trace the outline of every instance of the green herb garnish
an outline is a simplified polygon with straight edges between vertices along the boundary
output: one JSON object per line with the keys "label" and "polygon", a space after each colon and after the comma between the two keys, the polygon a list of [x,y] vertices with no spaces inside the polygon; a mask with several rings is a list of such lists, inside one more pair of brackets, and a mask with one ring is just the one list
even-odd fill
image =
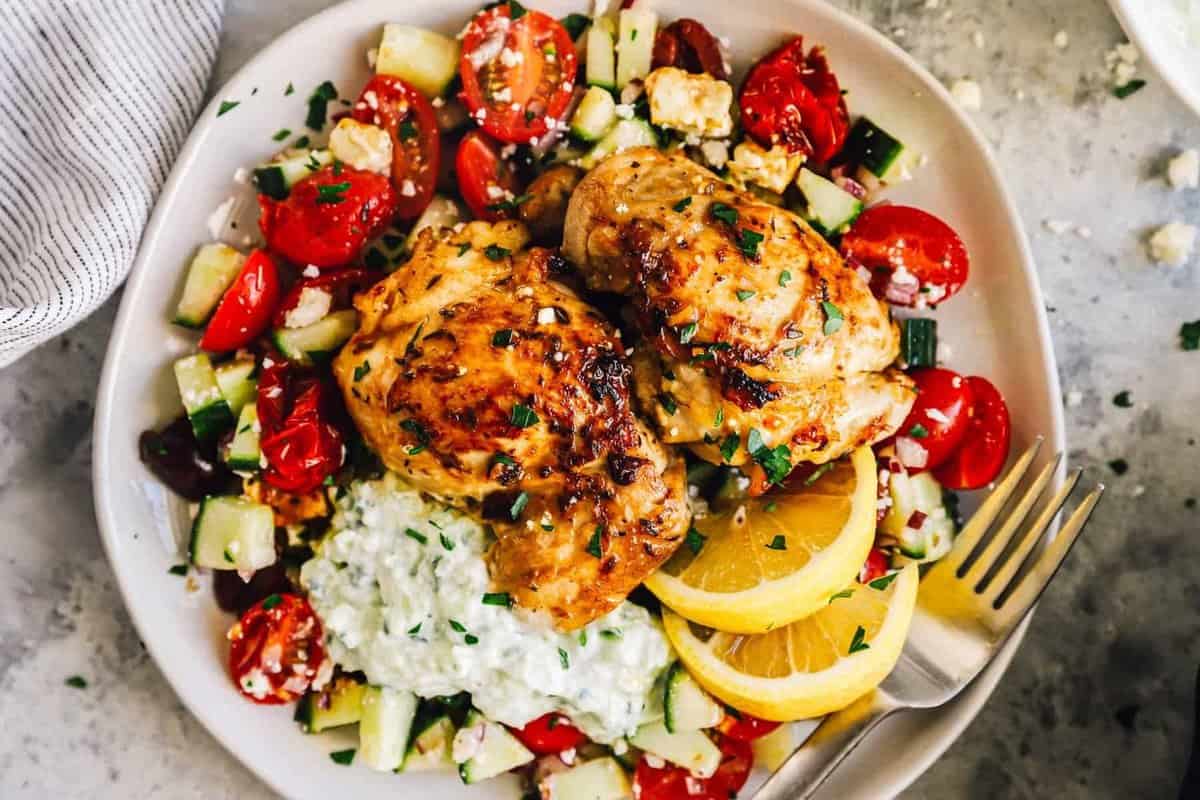
{"label": "green herb garnish", "polygon": [[415,455],[425,450],[431,440],[427,430],[418,421],[411,419],[407,419],[400,422],[400,427],[412,434],[417,441],[417,444],[408,448],[407,453],[410,455]]}
{"label": "green herb garnish", "polygon": [[899,572],[894,572],[875,579],[869,582],[868,586],[874,589],[882,591],[886,589],[896,578],[899,574]]}
{"label": "green herb garnish", "polygon": [[511,251],[508,249],[495,244],[490,244],[485,248],[484,252],[487,258],[497,262],[502,260],[510,255]]}
{"label": "green herb garnish", "polygon": [[1115,395],[1113,398],[1113,404],[1120,408],[1129,408],[1133,406],[1133,402],[1131,398],[1131,394],[1129,390],[1123,390]]}
{"label": "green herb garnish", "polygon": [[698,555],[708,538],[692,525],[685,535],[685,544],[691,550],[694,555]]}
{"label": "green herb garnish", "polygon": [[240,101],[226,101],[221,102],[217,115],[217,117],[223,116],[225,114],[240,105]]}
{"label": "green herb garnish", "polygon": [[773,537],[772,541],[766,545],[767,548],[772,550],[783,551],[787,549],[785,536],[780,534]]}
{"label": "green herb garnish", "polygon": [[522,491],[517,496],[510,507],[509,513],[512,520],[517,520],[525,508],[528,504],[530,497],[527,492]]}
{"label": "green herb garnish", "polygon": [[781,287],[786,287],[792,279],[792,275],[789,270],[784,269],[780,274],[778,280],[778,285]]}
{"label": "green herb garnish", "polygon": [[1193,351],[1200,350],[1200,320],[1190,322],[1186,322],[1181,325],[1180,332],[1181,348],[1186,351]]}
{"label": "green herb garnish", "polygon": [[85,689],[88,687],[88,683],[86,679],[79,675],[73,675],[65,679],[64,684],[67,686],[78,689]]}
{"label": "green herb garnish", "polygon": [[316,202],[319,204],[337,204],[342,202],[346,199],[344,195],[351,188],[351,184],[348,180],[333,184],[323,184],[318,186],[318,197]]}
{"label": "green herb garnish", "polygon": [[173,575],[180,576],[186,576],[188,572],[188,564],[178,564],[169,568],[168,572]]}
{"label": "green herb garnish", "polygon": [[427,536],[424,534],[411,528],[406,528],[404,532],[406,536],[422,544],[427,544],[428,540]]}
{"label": "green herb garnish", "polygon": [[719,447],[719,451],[722,456],[724,462],[730,462],[740,446],[740,439],[739,435],[735,433],[731,433],[722,441]]}
{"label": "green herb garnish", "polygon": [[482,595],[482,602],[484,605],[499,606],[507,608],[511,607],[513,602],[510,595],[506,592],[489,592]]}
{"label": "green herb garnish", "polygon": [[1113,88],[1112,93],[1115,97],[1122,100],[1137,92],[1146,86],[1146,81],[1141,79],[1133,79],[1123,85]]}
{"label": "green herb garnish", "polygon": [[308,101],[308,111],[306,119],[306,126],[315,131],[322,131],[326,120],[328,102],[337,98],[338,94],[336,89],[332,82],[324,80],[313,92]]}
{"label": "green herb garnish", "polygon": [[510,200],[504,200],[488,205],[487,210],[498,213],[516,213],[520,205],[533,198],[531,194],[523,194],[517,196]]}
{"label": "green herb garnish", "polygon": [[286,128],[278,130],[273,136],[272,139],[277,142],[281,141],[285,139],[291,135],[291,130]]}
{"label": "green herb garnish", "polygon": [[330,753],[330,757],[333,762],[343,766],[352,764],[357,750],[352,748],[344,750],[332,752]]}
{"label": "green herb garnish", "polygon": [[858,626],[855,631],[848,651],[850,655],[863,650],[869,649],[869,645],[865,641],[865,630],[862,626]]}
{"label": "green herb garnish", "polygon": [[658,401],[668,415],[673,416],[677,413],[678,409],[677,402],[672,394],[668,392],[658,394]]}
{"label": "green herb garnish", "polygon": [[602,547],[602,540],[604,529],[604,525],[597,525],[586,546],[586,552],[596,558],[600,558],[603,556]]}
{"label": "green herb garnish", "polygon": [[673,206],[673,210],[677,212],[682,212],[691,205],[693,198],[690,196],[686,196],[680,200]]}
{"label": "green herb garnish", "polygon": [[839,592],[831,596],[827,604],[832,604],[835,600],[848,598],[853,595],[853,590],[847,589]]}
{"label": "green herb garnish", "polygon": [[752,459],[762,467],[770,483],[775,484],[781,483],[788,475],[792,468],[790,449],[785,445],[779,445],[773,448],[767,446],[760,432],[756,429],[750,429],[747,438],[747,449]]}
{"label": "green herb garnish", "polygon": [[737,290],[735,294],[739,302],[744,302],[749,299],[755,296],[756,292],[751,290]]}
{"label": "green herb garnish", "polygon": [[532,408],[524,404],[518,403],[513,406],[510,420],[512,425],[519,428],[527,428],[539,423],[539,418]]}
{"label": "green herb garnish", "polygon": [[358,382],[371,371],[371,365],[369,361],[364,361],[361,365],[356,366],[353,372],[353,381]]}
{"label": "green herb garnish", "polygon": [[558,647],[558,652],[562,668],[565,670],[569,669],[570,665],[569,654],[563,649]]}
{"label": "green herb garnish", "polygon": [[764,240],[764,234],[747,228],[742,228],[739,233],[738,238],[738,244],[739,248],[747,258],[754,259],[758,258],[758,247]]}
{"label": "green herb garnish", "polygon": [[710,211],[713,217],[732,225],[736,224],[738,218],[738,214],[737,210],[723,203],[716,202],[710,207]]}
{"label": "green herb garnish", "polygon": [[278,606],[282,601],[280,594],[271,594],[262,601],[262,608],[265,610],[270,610]]}
{"label": "green herb garnish", "polygon": [[923,439],[928,437],[929,433],[927,428],[923,425],[919,423],[915,423],[910,429],[907,435],[912,438],[917,439]]}
{"label": "green herb garnish", "polygon": [[680,344],[688,344],[694,337],[698,330],[698,323],[694,322],[685,325],[678,330],[678,336]]}

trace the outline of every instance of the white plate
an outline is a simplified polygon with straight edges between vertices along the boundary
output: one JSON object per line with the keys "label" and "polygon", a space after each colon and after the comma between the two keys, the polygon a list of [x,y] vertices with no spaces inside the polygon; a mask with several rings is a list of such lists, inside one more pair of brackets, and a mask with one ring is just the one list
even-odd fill
{"label": "white plate", "polygon": [[[386,775],[333,765],[326,753],[352,744],[352,740],[300,734],[285,708],[254,707],[239,697],[226,674],[224,632],[231,621],[216,608],[208,588],[190,596],[167,568],[178,562],[188,522],[188,507],[158,484],[138,460],[137,437],[142,430],[166,422],[181,411],[170,368],[173,359],[195,347],[195,336],[168,323],[189,255],[208,238],[206,218],[232,192],[249,192],[232,181],[236,168],[263,160],[276,146],[270,138],[281,127],[301,130],[308,93],[327,78],[347,94],[356,93],[368,77],[364,54],[377,40],[381,22],[403,21],[454,33],[479,5],[478,0],[355,0],[325,11],[291,30],[262,52],[217,93],[187,142],[150,222],[125,292],[107,357],[96,413],[94,475],[96,505],[105,546],[140,636],[187,707],[235,755],[283,795],[295,798],[439,797],[445,800],[515,800],[515,789],[502,781],[466,788],[452,775]],[[944,340],[953,346],[950,366],[991,377],[1009,399],[1018,449],[1039,433],[1048,436],[1051,452],[1064,447],[1058,381],[1033,264],[1015,211],[984,143],[939,83],[901,51],[862,23],[815,0],[739,0],[734,14],[722,0],[662,0],[656,4],[665,18],[696,16],[731,41],[741,68],[793,31],[826,45],[853,112],[870,114],[931,158],[915,179],[890,195],[941,215],[960,232],[974,258],[968,289],[937,313]],[[943,709],[895,718],[853,756],[827,797],[878,798],[897,794],[935,760],[971,720],[1000,678],[1018,643],[1014,639],[997,663],[958,701]],[[579,9],[579,0],[546,0],[535,5],[556,15]],[[218,120],[216,105],[227,98],[242,103]],[[297,88],[292,96],[283,95],[289,81]]]}
{"label": "white plate", "polygon": [[1170,86],[1196,113],[1200,115],[1200,42],[1191,41],[1181,30],[1181,12],[1176,10],[1175,0],[1109,0],[1130,39]]}

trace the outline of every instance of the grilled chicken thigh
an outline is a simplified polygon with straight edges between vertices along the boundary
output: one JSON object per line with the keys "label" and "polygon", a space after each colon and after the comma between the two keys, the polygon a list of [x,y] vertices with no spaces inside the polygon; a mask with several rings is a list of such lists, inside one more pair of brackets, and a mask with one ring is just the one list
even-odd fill
{"label": "grilled chicken thigh", "polygon": [[521,222],[473,223],[460,230],[422,231],[410,262],[357,299],[361,327],[338,357],[333,367],[359,429],[387,466],[433,496],[475,511],[494,525],[498,539],[489,552],[493,580],[523,607],[547,613],[561,629],[574,629],[608,612],[676,550],[689,524],[684,467],[632,413],[629,368],[620,339],[601,316],[553,278],[560,257],[546,249],[523,250],[530,234]]}
{"label": "grilled chicken thigh", "polygon": [[668,443],[686,443],[705,460],[741,464],[751,459],[749,430],[756,429],[764,447],[788,446],[791,461],[825,462],[892,434],[905,418],[913,401],[912,381],[890,366],[899,354],[899,334],[886,306],[873,297],[866,282],[802,218],[733,187],[683,156],[640,147],[609,158],[588,174],[572,194],[565,225],[564,253],[581,269],[590,288],[629,295],[645,339],[635,358],[637,395]]}

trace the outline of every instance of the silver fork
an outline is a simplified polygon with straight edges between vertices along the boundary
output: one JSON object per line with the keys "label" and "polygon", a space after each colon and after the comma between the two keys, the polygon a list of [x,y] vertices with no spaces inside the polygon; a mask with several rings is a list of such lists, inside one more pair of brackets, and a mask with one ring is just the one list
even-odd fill
{"label": "silver fork", "polygon": [[[902,709],[939,707],[951,700],[984,669],[1047,587],[1085,526],[1105,487],[1101,485],[1088,494],[1053,538],[1022,573],[1023,564],[1039,544],[1081,477],[1082,470],[1075,470],[1058,492],[1044,505],[1030,526],[1024,525],[1056,471],[1062,453],[1045,465],[1026,491],[1017,497],[1006,514],[1001,515],[1031,466],[1043,441],[1041,436],[1019,459],[963,528],[949,554],[934,564],[922,578],[918,604],[906,644],[897,665],[876,691],[842,711],[829,715],[809,738],[754,795],[754,800],[801,800],[811,797],[846,757],[882,720]],[[998,524],[993,536],[986,536]]]}

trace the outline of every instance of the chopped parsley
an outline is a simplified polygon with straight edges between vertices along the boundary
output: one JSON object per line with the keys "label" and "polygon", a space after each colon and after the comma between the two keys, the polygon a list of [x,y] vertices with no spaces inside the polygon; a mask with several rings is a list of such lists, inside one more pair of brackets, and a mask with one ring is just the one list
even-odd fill
{"label": "chopped parsley", "polygon": [[440,541],[444,549],[448,551],[452,551],[455,547],[454,543],[446,534],[442,533],[439,536]]}
{"label": "chopped parsley", "polygon": [[843,314],[837,306],[828,301],[822,301],[821,305],[824,311],[826,319],[823,330],[826,336],[831,336],[841,329],[844,319]]}
{"label": "chopped parsley", "polygon": [[316,202],[319,204],[337,204],[342,202],[346,199],[344,194],[351,188],[351,184],[348,180],[333,184],[324,184],[318,186],[318,197]]}
{"label": "chopped parsley", "polygon": [[680,200],[673,206],[673,210],[677,212],[682,212],[691,205],[693,198],[690,196],[686,196]]}
{"label": "chopped parsley", "polygon": [[865,641],[865,629],[861,626],[857,626],[851,641],[848,653],[852,655],[857,652],[864,650],[869,649],[869,645]]}
{"label": "chopped parsley", "polygon": [[781,287],[785,287],[792,281],[792,275],[789,270],[784,269],[780,274],[778,280],[778,285]]}
{"label": "chopped parsley", "polygon": [[334,159],[332,163],[332,174],[335,176],[340,176],[344,168],[344,163],[339,159]]}
{"label": "chopped parsley", "polygon": [[769,549],[780,551],[785,551],[787,548],[785,536],[781,534],[773,536],[772,541],[765,546]]}
{"label": "chopped parsley", "polygon": [[418,635],[422,627],[422,623],[418,623],[407,631],[407,636],[414,637]]}
{"label": "chopped parsley", "polygon": [[496,347],[507,347],[513,343],[513,331],[510,329],[502,329],[494,332],[492,339],[492,345]]}
{"label": "chopped parsley", "polygon": [[749,299],[755,296],[756,292],[751,290],[737,290],[735,294],[739,302],[744,302]]}
{"label": "chopped parsley", "polygon": [[736,224],[738,218],[738,214],[737,210],[723,203],[716,202],[709,208],[713,217],[726,223],[732,225]]}
{"label": "chopped parsley", "polygon": [[411,119],[405,119],[398,127],[398,137],[402,140],[407,140],[412,138],[417,135],[417,127]]}
{"label": "chopped parsley", "polygon": [[739,248],[747,258],[754,259],[758,258],[758,247],[764,240],[764,234],[747,228],[743,228],[739,231],[737,244]]}
{"label": "chopped parsley", "polygon": [[287,138],[291,135],[291,130],[284,128],[278,131],[273,135],[272,139],[277,142],[281,141]]}
{"label": "chopped parsley", "polygon": [[1186,322],[1181,325],[1180,332],[1181,348],[1186,351],[1193,351],[1200,350],[1200,320],[1190,322]]}
{"label": "chopped parsley", "polygon": [[471,249],[471,244],[468,242],[464,242],[459,245],[458,254],[459,257],[463,256],[465,253]]}
{"label": "chopped parsley", "polygon": [[586,552],[596,558],[600,558],[603,556],[602,541],[604,530],[604,525],[597,525],[586,546]]}
{"label": "chopped parsley", "polygon": [[228,548],[223,551],[223,556],[224,560],[228,563],[235,563],[235,559],[232,553]]}
{"label": "chopped parsley", "polygon": [[515,459],[503,452],[496,452],[491,458],[491,464],[503,464],[509,466],[516,466],[518,465]]}
{"label": "chopped parsley", "polygon": [[511,519],[515,521],[518,519],[525,508],[528,504],[530,497],[527,492],[523,491],[517,495],[512,504],[509,511]]}
{"label": "chopped parsley", "polygon": [[775,512],[778,508],[778,503],[772,500],[765,504],[762,510],[767,513],[771,513]]}
{"label": "chopped parsley", "polygon": [[718,407],[714,415],[713,426],[715,428],[720,428],[724,420],[724,413],[723,406],[718,406]]}
{"label": "chopped parsley", "polygon": [[358,382],[371,371],[371,365],[369,361],[364,361],[353,370],[353,381]]}
{"label": "chopped parsley", "polygon": [[528,428],[538,423],[539,418],[532,408],[523,404],[519,403],[513,406],[511,413],[511,424],[519,428]]}
{"label": "chopped parsley", "polygon": [[929,433],[927,428],[923,425],[919,423],[915,423],[910,429],[907,434],[909,437],[917,439],[923,439],[928,437]]}
{"label": "chopped parsley", "polygon": [[482,595],[482,602],[484,605],[499,606],[507,608],[511,607],[513,602],[511,596],[506,592],[489,592]]}
{"label": "chopped parsley", "polygon": [[180,576],[186,576],[188,572],[188,564],[178,564],[169,568],[168,572],[173,575]]}
{"label": "chopped parsley", "polygon": [[262,608],[265,610],[270,610],[278,606],[282,601],[280,594],[271,594],[262,601]]}
{"label": "chopped parsley", "polygon": [[461,633],[465,633],[467,629],[461,623],[454,619],[449,619],[448,621],[451,628],[456,632]]}
{"label": "chopped parsley", "polygon": [[586,647],[588,639],[586,630],[581,630],[580,634],[578,638],[581,647]]}
{"label": "chopped parsley", "polygon": [[876,590],[885,590],[896,578],[899,574],[898,572],[894,572],[875,579],[869,582],[868,586]]}
{"label": "chopped parsley", "polygon": [[306,135],[302,135],[293,143],[293,147],[298,149],[302,149],[307,148],[310,144],[310,138]]}
{"label": "chopped parsley", "polygon": [[678,336],[680,344],[688,344],[694,337],[698,330],[698,323],[692,322],[680,328],[678,332]]}
{"label": "chopped parsley", "polygon": [[1131,393],[1127,390],[1123,390],[1115,395],[1113,398],[1113,404],[1120,408],[1129,408],[1133,406],[1133,402],[1131,398]]}
{"label": "chopped parsley", "polygon": [[838,599],[843,599],[851,597],[853,594],[853,589],[845,589],[831,596],[828,603],[831,604]]}
{"label": "chopped parsley", "polygon": [[406,419],[400,423],[400,427],[413,435],[417,442],[417,444],[408,448],[407,453],[410,455],[415,455],[425,450],[430,442],[430,436],[424,427],[420,423],[413,419]]}
{"label": "chopped parsley", "polygon": [[[576,40],[591,23],[591,19],[587,15],[576,13],[572,13],[558,21],[566,30],[572,40]],[[546,52],[552,52],[552,46],[547,46]]]}
{"label": "chopped parsley", "polygon": [[510,17],[511,21],[516,21],[528,12],[518,0],[509,0],[508,4]]}
{"label": "chopped parsley", "polygon": [[638,33],[638,31],[635,27],[631,31],[630,42],[636,41]]}
{"label": "chopped parsley", "polygon": [[315,131],[321,131],[325,125],[328,102],[337,98],[338,94],[336,89],[332,82],[324,80],[313,92],[308,101],[308,111],[306,119],[306,126]]}
{"label": "chopped parsley", "polygon": [[672,394],[668,392],[658,394],[658,401],[668,415],[673,416],[677,413],[678,409],[677,402]]}
{"label": "chopped parsley", "polygon": [[345,766],[352,763],[356,753],[356,748],[349,749],[331,752],[330,757],[334,763]]}
{"label": "chopped parsley", "polygon": [[1125,474],[1129,468],[1128,462],[1122,458],[1118,458],[1108,462],[1108,465],[1114,474],[1120,476]]}
{"label": "chopped parsley", "polygon": [[411,528],[405,528],[405,535],[421,544],[427,544],[428,540],[427,536],[424,534]]}
{"label": "chopped parsley", "polygon": [[820,478],[833,469],[835,465],[834,462],[826,462],[826,463],[819,465],[812,474],[807,477],[804,482],[805,487],[811,485],[817,482]]}
{"label": "chopped parsley", "polygon": [[611,629],[605,629],[600,631],[600,636],[606,639],[613,640],[620,640],[623,636],[622,631],[618,628]]}
{"label": "chopped parsley", "polygon": [[78,689],[85,689],[88,687],[88,683],[86,679],[79,675],[73,675],[65,679],[64,684],[67,686]]}
{"label": "chopped parsley", "polygon": [[225,114],[240,105],[240,101],[230,101],[226,100],[221,102],[217,115],[217,117],[223,116]]}
{"label": "chopped parsley", "polygon": [[289,82],[286,87],[284,92],[284,96],[289,96],[294,93],[295,89],[293,83]]}
{"label": "chopped parsley", "polygon": [[508,249],[495,244],[490,244],[485,248],[484,252],[487,258],[497,262],[502,260],[510,255],[511,251]]}
{"label": "chopped parsley", "polygon": [[736,453],[740,444],[740,439],[739,435],[735,433],[730,433],[721,443],[719,449],[724,462],[730,462]]}
{"label": "chopped parsley", "polygon": [[1115,97],[1122,100],[1137,92],[1146,86],[1146,81],[1142,79],[1134,79],[1122,85],[1113,88],[1112,93]]}
{"label": "chopped parsley", "polygon": [[479,641],[478,637],[472,634],[467,633],[464,637],[464,643],[471,646],[476,645]]}
{"label": "chopped parsley", "polygon": [[791,471],[792,467],[790,449],[785,445],[779,445],[773,448],[767,446],[760,432],[756,429],[750,429],[747,438],[747,449],[753,459],[764,471],[770,483],[775,484],[781,483]]}
{"label": "chopped parsley", "polygon": [[570,662],[568,653],[562,648],[558,648],[558,652],[561,665],[564,670],[568,670],[570,667]]}
{"label": "chopped parsley", "polygon": [[685,543],[694,555],[698,555],[708,538],[692,525],[685,535]]}
{"label": "chopped parsley", "polygon": [[489,211],[500,213],[514,213],[518,210],[519,206],[532,198],[532,194],[523,194],[517,196],[510,200],[504,200],[491,204],[486,207]]}

